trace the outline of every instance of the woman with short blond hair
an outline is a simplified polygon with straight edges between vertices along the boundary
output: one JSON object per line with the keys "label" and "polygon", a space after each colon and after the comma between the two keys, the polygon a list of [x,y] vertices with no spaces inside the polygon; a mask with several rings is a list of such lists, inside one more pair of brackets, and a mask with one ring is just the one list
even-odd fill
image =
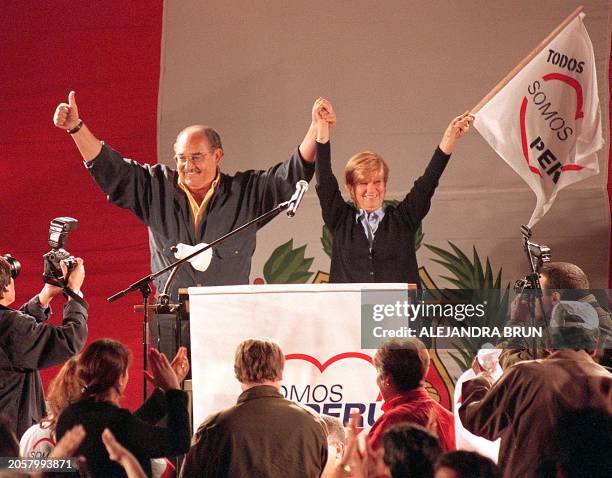
{"label": "woman with short blond hair", "polygon": [[345,202],[331,167],[331,152],[329,138],[329,127],[335,123],[336,117],[330,102],[320,97],[315,106],[316,125],[317,129],[316,188],[321,206],[323,219],[333,238],[330,277],[331,283],[347,283],[397,282],[420,284],[415,249],[415,235],[430,208],[431,200],[443,172],[446,167],[456,140],[465,134],[474,118],[467,111],[452,120],[423,175],[416,180],[412,189],[397,206],[384,205],[389,168],[381,156],[371,151],[365,151],[357,154],[350,159],[345,168],[345,186],[352,200],[352,204]]}

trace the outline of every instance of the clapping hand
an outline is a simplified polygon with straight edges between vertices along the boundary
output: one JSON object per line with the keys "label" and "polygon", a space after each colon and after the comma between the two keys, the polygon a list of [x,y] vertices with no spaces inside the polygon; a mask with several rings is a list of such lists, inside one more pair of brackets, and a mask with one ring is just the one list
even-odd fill
{"label": "clapping hand", "polygon": [[[145,376],[157,387],[164,391],[180,389],[180,382],[188,372],[188,366],[184,374],[177,373],[164,354],[153,348],[149,348],[149,357],[151,372],[145,371]],[[179,348],[177,356],[181,353]],[[182,366],[182,359],[179,360]],[[176,356],[173,365],[177,359]]]}
{"label": "clapping hand", "polygon": [[[83,425],[76,425],[65,433],[47,457],[49,461],[56,459],[63,459],[75,456],[81,444],[87,435]],[[76,464],[79,470],[79,476],[86,476],[81,474],[86,472],[86,459],[80,454],[76,459]],[[42,472],[36,472],[28,475],[32,478],[41,478],[48,475]]]}
{"label": "clapping hand", "polygon": [[170,365],[175,372],[179,381],[182,382],[185,378],[189,372],[190,366],[187,356],[187,348],[183,346],[178,349],[177,353],[172,361]]}
{"label": "clapping hand", "polygon": [[381,478],[387,478],[390,476],[386,467],[383,461],[384,449],[381,447],[375,451],[368,442],[364,453],[359,448],[359,444],[358,435],[359,431],[357,426],[359,419],[359,414],[353,413],[350,418],[347,433],[347,439],[345,451],[342,461],[334,472],[334,478],[344,477],[348,474],[354,478],[366,478],[370,477]]}

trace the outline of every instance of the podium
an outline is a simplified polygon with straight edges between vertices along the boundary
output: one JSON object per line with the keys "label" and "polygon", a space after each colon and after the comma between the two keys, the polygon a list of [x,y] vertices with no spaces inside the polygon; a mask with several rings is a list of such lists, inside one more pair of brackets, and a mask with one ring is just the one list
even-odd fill
{"label": "podium", "polygon": [[[301,284],[297,285],[255,285],[188,288],[190,313],[194,430],[208,415],[234,405],[241,392],[240,386],[233,373],[234,353],[239,343],[247,338],[266,336],[278,341],[285,354],[286,360],[282,392],[286,397],[312,409],[345,420],[351,412],[360,413],[364,427],[370,427],[380,414],[381,401],[376,383],[376,371],[372,363],[375,349],[362,349],[361,340],[362,294],[366,291],[408,291],[408,284]],[[452,408],[452,392],[437,376],[430,380],[443,405]]]}

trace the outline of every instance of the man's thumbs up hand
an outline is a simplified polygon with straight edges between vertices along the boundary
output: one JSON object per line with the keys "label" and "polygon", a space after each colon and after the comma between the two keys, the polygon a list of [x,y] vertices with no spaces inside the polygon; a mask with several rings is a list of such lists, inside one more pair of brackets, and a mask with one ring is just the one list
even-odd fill
{"label": "man's thumbs up hand", "polygon": [[60,103],[56,108],[53,119],[54,125],[59,128],[69,130],[75,128],[79,123],[79,115],[75,97],[75,91],[70,91],[68,98],[68,103]]}

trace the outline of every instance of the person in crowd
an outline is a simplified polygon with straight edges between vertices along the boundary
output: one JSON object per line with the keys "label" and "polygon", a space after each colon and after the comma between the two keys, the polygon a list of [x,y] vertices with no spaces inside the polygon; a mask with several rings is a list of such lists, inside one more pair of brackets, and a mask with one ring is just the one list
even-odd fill
{"label": "person in crowd", "polygon": [[496,464],[490,459],[475,452],[470,451],[458,450],[441,455],[435,463],[435,473],[434,478],[500,478],[499,470]]}
{"label": "person in crowd", "polygon": [[415,181],[413,188],[397,206],[385,205],[386,187],[389,176],[389,168],[381,156],[371,151],[360,152],[350,159],[344,170],[345,185],[353,204],[345,202],[331,167],[330,126],[337,120],[330,101],[323,99],[315,111],[317,136],[316,155],[316,189],[321,207],[323,219],[333,238],[330,277],[332,283],[354,282],[359,283],[384,282],[399,282],[420,284],[415,249],[415,234],[430,208],[431,200],[441,176],[447,165],[456,140],[467,132],[474,118],[467,112],[452,120],[423,175]]}
{"label": "person in crowd", "polygon": [[321,414],[320,417],[324,423],[327,433],[328,457],[326,465],[321,477],[322,478],[328,478],[333,477],[334,471],[342,461],[346,444],[346,433],[344,427],[338,418],[323,414]]}
{"label": "person in crowd", "polygon": [[501,438],[499,464],[504,478],[535,478],[539,463],[547,461],[551,455],[551,432],[559,417],[569,410],[591,406],[612,414],[612,374],[593,360],[592,356],[595,352],[599,327],[599,320],[594,308],[578,302],[567,301],[558,303],[552,310],[550,321],[550,341],[552,349],[550,355],[543,359],[519,362],[509,368],[495,384],[486,371],[482,371],[474,378],[463,383],[462,391],[463,400],[459,412],[462,424],[473,433],[491,440]]}
{"label": "person in crowd", "polygon": [[329,476],[332,478],[344,478],[348,477],[357,478],[366,478],[370,477],[383,478],[390,478],[390,473],[383,460],[384,456],[384,449],[381,447],[375,451],[367,441],[361,444],[359,439],[360,433],[359,425],[361,418],[358,413],[352,413],[349,420],[346,431],[346,443],[342,457],[339,461],[336,461],[333,469],[329,470]]}
{"label": "person in crowd", "polygon": [[[612,456],[609,445],[612,444],[612,415],[604,410],[591,407],[587,407],[568,411],[560,416],[551,433],[552,457],[548,463],[553,465],[548,468],[549,473],[540,475],[558,478],[609,478],[612,468]],[[547,469],[544,465],[543,470]]]}
{"label": "person in crowd", "polygon": [[463,383],[467,380],[474,378],[477,374],[476,369],[486,369],[494,381],[500,378],[503,372],[498,360],[502,350],[493,347],[492,344],[487,344],[479,350],[474,358],[472,367],[464,371],[456,380],[454,386],[452,411],[453,410],[456,446],[457,450],[470,451],[489,458],[495,463],[498,461],[500,440],[491,441],[473,434],[464,428],[462,424],[458,413],[462,400],[461,392]]}
{"label": "person in crowd", "polygon": [[[45,418],[28,429],[20,439],[20,456],[24,458],[41,459],[48,457],[56,445],[55,430],[58,418],[66,407],[80,398],[82,385],[77,376],[78,355],[70,358],[62,367],[58,373],[49,384],[46,400],[48,413]],[[158,478],[171,475],[163,475],[169,470],[174,470],[173,465],[163,458],[151,459],[152,474],[153,478]]]}
{"label": "person in crowd", "polygon": [[437,437],[425,428],[409,422],[397,423],[386,430],[382,438],[382,446],[375,451],[367,442],[364,450],[360,450],[358,440],[357,415],[351,417],[349,424],[346,451],[341,465],[336,468],[333,478],[342,478],[346,477],[359,478],[433,478],[434,463],[442,452]]}
{"label": "person in crowd", "polygon": [[453,415],[429,395],[424,386],[424,379],[429,368],[430,360],[429,354],[423,343],[417,339],[392,339],[377,350],[373,360],[377,371],[377,383],[384,402],[382,406],[383,414],[373,425],[367,439],[374,449],[381,447],[383,433],[393,424],[404,422],[411,422],[430,429],[438,437],[442,451],[449,451],[455,449],[455,441]]}
{"label": "person in crowd", "polygon": [[[39,370],[60,364],[76,354],[81,350],[87,338],[87,325],[88,307],[86,302],[75,300],[69,295],[64,307],[62,324],[58,326],[47,322],[51,314],[50,303],[58,295],[62,295],[63,289],[46,283],[40,292],[31,299],[18,310],[8,307],[16,300],[15,280],[21,268],[12,257],[10,262],[4,257],[0,257],[0,384],[0,410],[8,419],[12,429],[19,439],[26,430],[46,415],[43,388]],[[65,262],[61,263],[62,270],[67,280],[67,286],[75,296],[80,295],[85,273],[82,259],[78,258],[69,274]]]}
{"label": "person in crowd", "polygon": [[[563,262],[550,262],[543,264],[539,273],[539,279],[542,290],[542,308],[537,300],[535,310],[536,325],[545,325],[543,315],[550,317],[553,307],[561,301],[575,301],[592,306],[597,313],[600,331],[599,342],[595,359],[603,365],[612,367],[612,316],[609,311],[601,306],[594,295],[589,290],[590,286],[588,278],[582,269],[573,263]],[[504,369],[522,360],[545,357],[545,348],[538,348],[538,356],[533,358],[532,349],[526,339],[522,338],[502,342],[503,350],[500,357],[500,364]],[[511,317],[508,326],[528,326],[529,313],[525,297],[517,296],[511,308]]]}
{"label": "person in crowd", "polygon": [[391,427],[384,433],[382,440],[384,451],[384,462],[390,473],[391,478],[434,478],[434,464],[442,452],[439,445],[437,437],[428,430],[413,423],[400,423]]}
{"label": "person in crowd", "polygon": [[[83,457],[75,457],[81,444],[87,435],[83,425],[77,425],[66,432],[49,455],[49,460],[71,458],[76,460],[76,464],[78,468],[80,476],[89,476],[85,464]],[[102,433],[101,437],[110,459],[118,463],[124,468],[127,478],[146,478],[146,474],[133,454],[119,443],[107,427]],[[30,475],[31,478],[56,477],[61,477],[66,476],[66,471],[59,472],[38,472]]]}
{"label": "person in crowd", "polygon": [[46,458],[56,445],[55,430],[58,418],[66,407],[79,398],[81,391],[81,386],[77,376],[77,369],[78,357],[74,356],[67,360],[58,373],[49,384],[46,400],[48,413],[42,420],[31,427],[22,435],[20,442],[20,456],[24,458],[41,459]]}
{"label": "person in crowd", "polygon": [[[104,429],[108,428],[122,445],[134,455],[147,475],[151,476],[151,458],[184,454],[189,448],[190,432],[186,393],[180,389],[180,383],[187,373],[189,368],[184,351],[170,364],[165,356],[153,348],[149,353],[152,377],[156,386],[152,394],[138,411],[133,414],[128,410],[118,407],[128,383],[128,371],[131,355],[128,349],[120,342],[110,339],[100,339],[91,343],[80,355],[78,365],[78,375],[83,387],[80,399],[67,407],[59,417],[56,430],[58,440],[75,425],[83,425],[87,435],[77,451],[86,458],[89,473],[94,477],[122,477],[126,476],[123,468],[110,459],[101,437]],[[154,425],[164,417],[166,421],[166,427]]]}
{"label": "person in crowd", "polygon": [[280,391],[285,361],[283,352],[277,343],[269,339],[250,338],[242,342],[235,352],[234,371],[243,391],[240,395],[235,406],[217,413],[207,418],[198,429],[184,463],[182,471],[182,477],[243,477],[247,476],[309,478],[320,476],[326,464],[328,452],[327,439],[323,423],[317,416],[293,402],[284,398]]}
{"label": "person in crowd", "polygon": [[[174,170],[162,164],[152,166],[125,159],[116,151],[96,138],[83,122],[78,109],[74,92],[70,92],[67,103],[58,104],[54,116],[54,125],[68,131],[85,161],[86,166],[95,181],[108,196],[110,201],[133,212],[149,229],[152,272],[157,272],[176,260],[171,249],[178,244],[195,245],[202,242],[209,243],[290,198],[298,181],[311,179],[314,173],[315,139],[314,119],[303,140],[288,161],[273,166],[265,171],[250,170],[231,176],[221,172],[219,168],[224,152],[219,134],[209,126],[191,125],[179,132],[174,145]],[[182,267],[178,272],[171,291],[175,296],[179,287],[247,284],[256,243],[256,228],[250,228],[215,248],[211,263],[205,272],[196,271],[193,267]],[[169,274],[163,274],[154,280],[158,292],[162,289]]]}

